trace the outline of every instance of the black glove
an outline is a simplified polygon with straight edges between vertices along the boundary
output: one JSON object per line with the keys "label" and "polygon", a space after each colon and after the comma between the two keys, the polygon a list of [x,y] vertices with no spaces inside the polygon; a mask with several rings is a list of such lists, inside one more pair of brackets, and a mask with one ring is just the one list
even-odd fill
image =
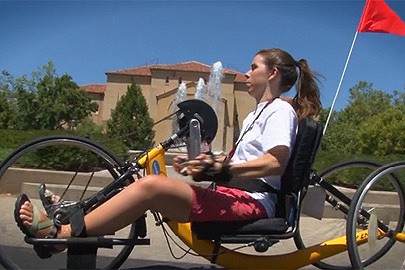
{"label": "black glove", "polygon": [[[220,161],[216,160],[214,155],[211,155],[211,158],[210,162],[204,162],[204,169],[198,174],[193,177],[193,180],[197,182],[205,181],[216,182],[228,182],[231,178],[232,180],[232,175],[230,171],[231,166],[228,161]],[[221,163],[221,167],[219,171],[215,167],[215,163]]]}

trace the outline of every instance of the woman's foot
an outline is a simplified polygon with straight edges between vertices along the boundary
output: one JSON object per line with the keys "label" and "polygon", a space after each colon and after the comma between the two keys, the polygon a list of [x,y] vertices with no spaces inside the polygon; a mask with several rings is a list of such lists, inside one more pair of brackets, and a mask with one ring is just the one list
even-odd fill
{"label": "woman's foot", "polygon": [[[60,229],[59,227],[55,226],[54,221],[50,219],[42,212],[37,209],[35,205],[33,205],[25,194],[21,194],[18,198],[15,205],[14,216],[18,226],[20,229],[26,236],[36,238],[56,238]],[[52,254],[57,253],[65,249],[65,247],[56,246],[52,245],[48,245],[34,244],[34,249],[40,258],[48,258],[52,256]]]}
{"label": "woman's foot", "polygon": [[[23,226],[25,226],[30,233],[32,237],[39,238],[44,238],[50,234],[52,228],[53,222],[41,211],[35,211],[34,215],[34,206],[28,199],[22,203],[19,212],[19,217],[21,221]],[[47,224],[44,226],[39,226],[41,224]],[[38,223],[38,228],[37,226],[35,223]]]}
{"label": "woman's foot", "polygon": [[53,221],[48,218],[45,214],[37,209],[31,202],[25,194],[21,194],[18,198],[16,202],[14,214],[16,222],[18,226],[24,234],[30,237],[43,238],[50,235],[53,231],[54,225]]}

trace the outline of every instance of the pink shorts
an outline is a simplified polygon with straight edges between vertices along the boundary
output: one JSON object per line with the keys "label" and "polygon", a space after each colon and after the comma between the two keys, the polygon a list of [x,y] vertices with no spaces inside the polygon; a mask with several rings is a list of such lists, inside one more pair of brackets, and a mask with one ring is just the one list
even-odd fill
{"label": "pink shorts", "polygon": [[262,204],[243,191],[238,189],[219,186],[214,190],[208,188],[204,188],[192,185],[193,190],[192,207],[189,220],[192,221],[226,221],[249,220],[267,218],[267,214],[265,209]]}

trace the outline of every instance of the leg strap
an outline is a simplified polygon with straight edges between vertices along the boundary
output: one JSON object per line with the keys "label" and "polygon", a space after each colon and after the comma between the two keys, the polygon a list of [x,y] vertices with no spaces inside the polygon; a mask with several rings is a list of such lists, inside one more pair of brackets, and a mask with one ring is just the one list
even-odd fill
{"label": "leg strap", "polygon": [[71,235],[77,237],[86,237],[87,235],[84,219],[84,214],[82,209],[79,209],[73,213],[69,220],[70,221],[71,231]]}

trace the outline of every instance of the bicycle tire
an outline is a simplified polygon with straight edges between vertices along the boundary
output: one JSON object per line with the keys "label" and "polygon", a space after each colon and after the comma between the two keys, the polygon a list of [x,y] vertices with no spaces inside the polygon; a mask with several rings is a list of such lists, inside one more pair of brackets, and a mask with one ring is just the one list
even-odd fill
{"label": "bicycle tire", "polygon": [[[386,176],[395,174],[395,171],[400,170],[405,170],[405,161],[401,161],[388,164],[376,170],[368,176],[355,193],[351,204],[349,210],[347,218],[348,219],[346,231],[347,235],[348,249],[349,256],[353,269],[363,269],[364,266],[367,266],[362,259],[359,252],[359,246],[357,245],[356,236],[358,222],[357,219],[359,211],[366,208],[367,206],[366,196],[374,192],[373,196],[376,196],[379,182],[383,181],[383,185],[387,185]],[[397,202],[399,206],[399,210],[391,209],[386,209],[379,211],[379,206],[373,207],[374,210],[379,216],[378,220],[384,223],[384,225],[394,233],[401,232],[404,227],[405,217],[405,192],[402,184],[397,177],[390,177],[391,184],[395,189],[397,196],[393,196],[394,199],[397,198]],[[392,237],[381,237],[374,240],[379,242],[380,241],[389,238],[383,246],[371,259],[373,263],[386,254],[396,242]],[[397,220],[393,222],[393,226],[390,226],[391,216],[381,220],[381,214],[388,216],[388,210],[393,211],[393,215],[397,216]],[[368,224],[362,224],[364,230],[369,228]]]}
{"label": "bicycle tire", "polygon": [[[104,179],[109,182],[118,177],[119,173],[117,169],[121,168],[123,164],[117,157],[102,146],[90,140],[81,137],[71,136],[50,136],[40,138],[23,145],[16,150],[5,159],[0,166],[0,196],[3,192],[3,198],[10,197],[14,194],[22,192],[16,190],[16,180],[29,181],[28,179],[13,178],[12,173],[19,170],[31,175],[45,175],[44,173],[52,174],[51,181],[61,191],[55,192],[58,195],[63,192],[64,196],[77,197],[74,189],[79,189],[83,186],[72,184],[78,179],[77,176],[83,174],[83,180],[88,177],[85,191],[80,191],[84,194],[79,193],[81,198],[89,193],[94,188],[89,185],[95,179]],[[55,268],[56,257],[60,260],[62,265],[56,267],[61,268],[66,268],[66,252],[54,255],[51,259],[34,261],[37,257],[31,246],[22,241],[24,237],[14,224],[15,224],[13,216],[10,212],[10,215],[0,219],[0,230],[4,235],[8,235],[17,239],[18,245],[24,248],[14,248],[6,241],[4,236],[0,241],[0,262],[6,269],[18,269],[38,267],[43,269],[48,268]],[[66,154],[79,154],[77,158],[69,156],[70,166],[74,167],[76,162],[82,162],[82,157],[98,168],[86,168],[86,172],[76,172],[60,168],[55,174],[55,170],[41,169],[40,162],[35,161],[40,151],[46,157],[46,151],[57,153],[61,153],[61,157],[52,157],[61,159]],[[133,245],[121,246],[113,249],[118,249],[115,257],[97,256],[97,268],[114,269],[118,268],[127,258],[133,249]],[[132,223],[125,231],[126,238],[132,239],[136,236],[135,223]],[[26,167],[28,162],[32,162],[37,168],[31,172],[19,167],[20,163],[24,163]],[[63,181],[74,178],[73,182],[64,187],[57,178],[61,178],[59,174],[63,176]],[[20,259],[27,255],[32,255],[27,266],[21,266],[26,263]],[[100,177],[93,177],[97,173],[105,175],[104,178]],[[47,178],[43,180],[44,184],[50,184]],[[52,265],[47,267],[45,261],[49,261]],[[64,256],[64,261],[58,258]],[[4,195],[5,192],[12,194]],[[105,165],[105,168],[98,166]],[[70,201],[75,199],[65,199]],[[40,201],[36,205],[41,205]],[[9,251],[13,251],[11,256]],[[109,249],[109,252],[115,253]],[[27,178],[31,178],[28,174]],[[21,249],[21,253],[17,252]],[[86,164],[87,167],[91,164]]]}
{"label": "bicycle tire", "polygon": [[[352,160],[339,163],[327,168],[318,174],[321,177],[327,181],[329,177],[337,177],[344,169],[349,174],[351,169],[364,170],[364,179],[369,173],[382,166],[375,162],[367,160]],[[325,259],[315,263],[313,265],[321,269],[347,270],[352,268],[347,254],[339,254],[329,258]],[[312,228],[308,228],[309,232],[304,234],[302,233],[305,228],[305,220],[301,218],[297,233],[294,237],[294,243],[298,249],[303,249],[312,245],[319,243],[324,240],[330,240],[331,235],[325,235],[325,239],[317,239],[323,237],[318,234],[317,233],[315,242],[308,243],[311,241],[309,240],[305,240],[305,234],[309,234],[313,231]],[[336,231],[340,226],[342,230],[338,232],[341,236],[345,235],[345,226],[342,224],[336,224],[334,221],[333,226]],[[325,226],[325,223],[329,226],[328,220],[317,221],[313,218],[311,218],[311,224],[317,222],[317,226]],[[326,194],[330,195],[340,203],[347,205],[334,196],[326,190]],[[343,213],[337,222],[345,222]],[[345,260],[347,263],[342,264]],[[304,217],[302,213],[300,217]]]}

